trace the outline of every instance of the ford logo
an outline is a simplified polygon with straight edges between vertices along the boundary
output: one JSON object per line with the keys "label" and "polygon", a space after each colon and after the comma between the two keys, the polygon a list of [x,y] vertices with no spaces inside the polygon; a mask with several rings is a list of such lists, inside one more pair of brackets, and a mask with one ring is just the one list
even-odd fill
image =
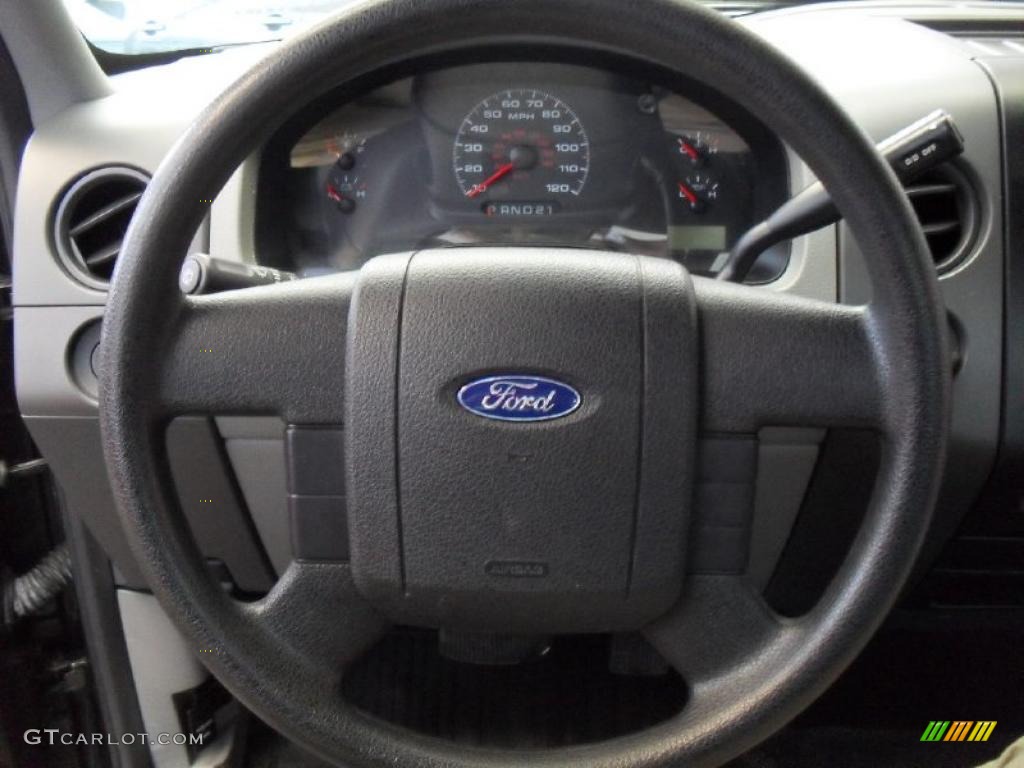
{"label": "ford logo", "polygon": [[530,375],[501,375],[476,379],[463,386],[457,394],[458,403],[469,412],[482,417],[497,420],[523,422],[550,420],[563,417],[575,411],[581,405],[581,397],[578,391],[567,384],[553,379]]}

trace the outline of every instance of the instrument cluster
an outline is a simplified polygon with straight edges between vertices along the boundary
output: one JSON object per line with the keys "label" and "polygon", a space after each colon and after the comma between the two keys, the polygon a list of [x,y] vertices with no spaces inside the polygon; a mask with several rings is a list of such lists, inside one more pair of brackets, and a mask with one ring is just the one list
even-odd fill
{"label": "instrument cluster", "polygon": [[[376,254],[449,245],[550,245],[627,251],[678,259],[697,273],[712,273],[723,254],[747,228],[789,196],[784,152],[777,140],[754,120],[727,107],[605,71],[566,64],[516,63],[461,66],[408,77],[338,104],[321,105],[289,122],[265,148],[261,163],[257,210],[257,247],[260,263],[306,274],[354,269]],[[785,252],[768,252],[751,275],[753,282],[771,280],[786,266]]]}

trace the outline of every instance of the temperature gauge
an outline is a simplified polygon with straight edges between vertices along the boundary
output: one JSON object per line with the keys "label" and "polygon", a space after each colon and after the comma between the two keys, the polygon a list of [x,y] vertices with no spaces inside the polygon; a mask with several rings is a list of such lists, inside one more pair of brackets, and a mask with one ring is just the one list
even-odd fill
{"label": "temperature gauge", "polygon": [[719,182],[707,174],[691,174],[681,181],[677,181],[678,196],[686,203],[690,210],[696,213],[703,213],[719,199],[720,187]]}
{"label": "temperature gauge", "polygon": [[674,152],[685,162],[694,166],[704,165],[710,157],[718,153],[719,149],[717,140],[702,132],[698,131],[688,134],[677,136],[674,143]]}
{"label": "temperature gauge", "polygon": [[352,170],[358,162],[364,161],[362,156],[366,149],[366,139],[356,134],[346,132],[329,138],[326,143],[327,150],[335,159],[338,166],[343,170]]}

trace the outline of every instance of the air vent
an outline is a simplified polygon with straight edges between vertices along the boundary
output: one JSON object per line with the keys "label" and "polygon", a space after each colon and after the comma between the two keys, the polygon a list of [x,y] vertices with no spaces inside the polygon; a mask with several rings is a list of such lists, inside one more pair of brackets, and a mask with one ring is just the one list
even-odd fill
{"label": "air vent", "polygon": [[941,272],[949,271],[967,255],[976,231],[977,203],[973,188],[965,176],[955,166],[945,165],[917,179],[906,187],[906,192],[922,228],[937,268]]}
{"label": "air vent", "polygon": [[54,220],[54,240],[57,253],[65,267],[72,276],[90,287],[105,289],[109,282],[129,223],[149,179],[142,172],[126,167],[105,167],[91,172],[81,177],[68,187],[59,200]]}

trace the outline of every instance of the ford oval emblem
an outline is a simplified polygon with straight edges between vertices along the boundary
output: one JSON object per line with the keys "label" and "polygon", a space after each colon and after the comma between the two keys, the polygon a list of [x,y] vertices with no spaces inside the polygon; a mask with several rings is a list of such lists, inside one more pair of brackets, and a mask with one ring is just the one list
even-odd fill
{"label": "ford oval emblem", "polygon": [[481,417],[504,421],[527,422],[557,419],[572,413],[580,406],[582,399],[578,391],[568,384],[549,378],[530,375],[510,375],[490,376],[473,380],[462,387],[457,394],[458,403],[468,411]]}

